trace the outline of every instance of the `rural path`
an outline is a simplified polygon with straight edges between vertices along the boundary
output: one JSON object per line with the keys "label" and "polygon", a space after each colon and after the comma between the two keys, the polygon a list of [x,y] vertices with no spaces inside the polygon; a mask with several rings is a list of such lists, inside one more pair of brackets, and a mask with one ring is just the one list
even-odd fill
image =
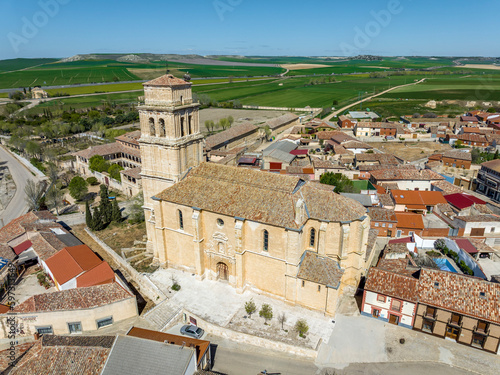
{"label": "rural path", "polygon": [[333,112],[324,119],[325,121],[329,121],[334,117],[335,117],[340,113],[352,107],[379,96],[394,90],[397,89],[408,86],[416,85],[421,83],[425,81],[425,78],[422,79],[416,82],[411,83],[393,87],[363,99],[355,102],[344,107],[338,110]]}
{"label": "rural path", "polygon": [[0,160],[6,161],[13,179],[16,185],[16,192],[12,199],[4,211],[0,212],[0,224],[7,224],[12,220],[20,216],[28,211],[28,206],[25,200],[25,193],[24,191],[28,180],[32,179],[36,182],[38,178],[32,175],[30,171],[17,159],[9,152],[2,147],[0,147]]}

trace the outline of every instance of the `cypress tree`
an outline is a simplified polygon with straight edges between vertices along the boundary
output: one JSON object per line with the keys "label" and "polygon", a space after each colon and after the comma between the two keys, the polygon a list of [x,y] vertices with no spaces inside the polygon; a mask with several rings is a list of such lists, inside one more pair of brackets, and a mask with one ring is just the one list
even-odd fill
{"label": "cypress tree", "polygon": [[122,214],[118,205],[118,203],[116,199],[114,199],[112,203],[112,221],[119,223],[122,219]]}
{"label": "cypress tree", "polygon": [[112,219],[112,208],[111,203],[109,200],[109,194],[107,186],[101,183],[100,188],[100,206],[99,206],[101,217],[102,222],[106,225],[110,223]]}
{"label": "cypress tree", "polygon": [[99,208],[96,208],[93,213],[92,228],[92,230],[97,231],[104,229],[105,225],[104,221],[103,223],[101,211]]}
{"label": "cypress tree", "polygon": [[86,224],[88,228],[92,230],[93,229],[92,225],[93,223],[93,219],[92,214],[90,210],[89,203],[90,202],[86,201],[86,213],[85,211],[86,217]]}

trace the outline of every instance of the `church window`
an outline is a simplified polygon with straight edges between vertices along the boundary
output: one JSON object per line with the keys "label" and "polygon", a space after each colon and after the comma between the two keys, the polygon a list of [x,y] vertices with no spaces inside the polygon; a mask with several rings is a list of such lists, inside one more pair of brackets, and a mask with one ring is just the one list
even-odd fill
{"label": "church window", "polygon": [[155,136],[155,122],[153,118],[150,118],[149,120],[150,136]]}
{"label": "church window", "polygon": [[181,137],[184,137],[184,119],[182,116],[180,119],[180,123]]}
{"label": "church window", "polygon": [[160,129],[160,137],[164,137],[166,135],[165,132],[165,123],[164,119],[160,119],[159,121]]}
{"label": "church window", "polygon": [[188,116],[188,134],[192,134],[192,116],[190,116],[192,115]]}
{"label": "church window", "polygon": [[224,222],[223,220],[219,218],[218,220],[217,218],[217,226],[221,228],[224,226]]}
{"label": "church window", "polygon": [[183,216],[181,211],[179,209],[178,211],[179,227],[179,229],[183,230],[184,229],[183,220]]}
{"label": "church window", "polygon": [[263,235],[263,249],[264,251],[268,251],[269,247],[269,234],[267,230],[264,230]]}
{"label": "church window", "polygon": [[310,232],[310,246],[313,247],[315,246],[315,235],[316,233],[314,228],[312,228]]}

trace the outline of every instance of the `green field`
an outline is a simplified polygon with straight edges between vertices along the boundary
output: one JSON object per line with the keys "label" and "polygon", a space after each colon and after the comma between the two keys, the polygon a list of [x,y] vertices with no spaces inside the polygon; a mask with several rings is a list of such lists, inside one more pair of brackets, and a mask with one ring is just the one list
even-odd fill
{"label": "green field", "polygon": [[500,100],[500,75],[489,75],[462,77],[453,75],[441,78],[428,78],[424,83],[395,90],[384,95],[385,98],[394,98],[440,100]]}
{"label": "green field", "polygon": [[49,63],[56,61],[58,59],[41,58],[43,59],[31,59],[17,58],[19,59],[14,59],[0,60],[0,72],[12,71],[17,70],[23,69]]}

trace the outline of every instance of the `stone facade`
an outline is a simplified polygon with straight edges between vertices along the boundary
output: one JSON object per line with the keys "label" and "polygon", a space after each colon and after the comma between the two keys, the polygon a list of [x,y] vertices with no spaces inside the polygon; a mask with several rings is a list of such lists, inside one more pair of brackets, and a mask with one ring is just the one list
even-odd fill
{"label": "stone facade", "polygon": [[145,103],[138,107],[140,120],[141,136],[139,140],[142,164],[141,176],[145,203],[145,213],[148,237],[148,248],[153,246],[151,235],[154,231],[155,225],[155,218],[152,214],[153,204],[151,197],[178,182],[189,169],[200,164],[203,158],[203,136],[200,132],[198,108],[199,104],[193,103],[190,83],[169,75],[165,75],[154,80],[144,83]]}

